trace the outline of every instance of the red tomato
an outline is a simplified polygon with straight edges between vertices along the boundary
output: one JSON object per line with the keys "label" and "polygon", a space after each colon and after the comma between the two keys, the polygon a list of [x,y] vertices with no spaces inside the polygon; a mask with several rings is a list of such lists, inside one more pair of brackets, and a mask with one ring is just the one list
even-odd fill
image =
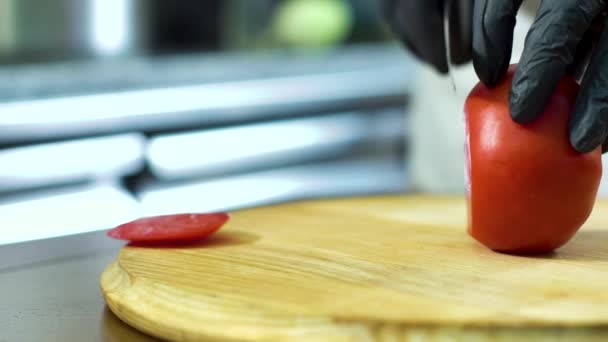
{"label": "red tomato", "polygon": [[468,232],[474,238],[492,250],[514,254],[545,253],[553,251],[569,241],[589,217],[594,205],[602,172],[601,147],[583,155],[572,148],[568,138],[568,126],[569,118],[579,87],[575,80],[565,76],[560,82],[541,116],[530,124],[522,125],[512,122],[508,106],[509,91],[515,66],[511,66],[507,76],[501,84],[491,90],[479,83],[472,91],[465,102],[466,132],[467,185],[469,216]]}
{"label": "red tomato", "polygon": [[211,235],[221,228],[224,223],[229,219],[229,215],[225,213],[212,213],[208,214],[184,214],[166,215],[141,218],[121,225],[109,231],[108,236],[118,239],[136,242],[150,242],[179,241],[201,239]]}

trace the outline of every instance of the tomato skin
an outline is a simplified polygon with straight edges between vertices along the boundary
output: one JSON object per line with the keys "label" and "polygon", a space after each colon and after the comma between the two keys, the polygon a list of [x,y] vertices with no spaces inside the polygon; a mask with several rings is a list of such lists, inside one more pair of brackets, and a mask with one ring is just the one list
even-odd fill
{"label": "tomato skin", "polygon": [[518,254],[545,253],[551,252],[567,243],[587,220],[593,209],[602,173],[601,147],[585,154],[578,153],[571,145],[568,136],[568,124],[570,115],[579,87],[575,80],[565,76],[560,82],[540,117],[526,125],[516,124],[511,118],[508,106],[509,92],[516,65],[512,65],[503,81],[495,88],[489,89],[480,83],[470,93],[465,103],[467,178],[467,191],[469,215],[468,234],[493,251]]}
{"label": "tomato skin", "polygon": [[213,234],[222,227],[229,218],[228,213],[219,213],[197,214],[184,213],[184,214],[165,215],[148,217],[141,218],[118,226],[108,231],[107,235],[116,239],[127,240],[133,242],[154,242],[177,241],[186,241],[205,238]]}

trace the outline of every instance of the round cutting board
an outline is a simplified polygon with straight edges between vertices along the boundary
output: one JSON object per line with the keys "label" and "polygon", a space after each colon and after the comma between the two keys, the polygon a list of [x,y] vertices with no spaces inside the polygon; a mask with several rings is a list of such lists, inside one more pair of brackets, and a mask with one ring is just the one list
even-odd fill
{"label": "round cutting board", "polygon": [[233,212],[230,220],[214,237],[195,245],[125,246],[101,276],[101,288],[108,306],[121,320],[148,334],[168,340],[305,341],[390,341],[434,338],[492,340],[522,338],[526,340],[587,339],[608,339],[608,203],[599,202],[591,218],[571,242],[554,254],[532,257],[513,256],[491,252],[476,242],[466,234],[466,202],[460,197],[394,197],[390,196],[301,202]]}

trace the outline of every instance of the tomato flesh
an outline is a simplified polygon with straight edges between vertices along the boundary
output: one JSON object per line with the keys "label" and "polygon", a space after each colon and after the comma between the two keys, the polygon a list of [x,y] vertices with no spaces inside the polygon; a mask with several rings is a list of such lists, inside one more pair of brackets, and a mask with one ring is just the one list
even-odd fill
{"label": "tomato flesh", "polygon": [[228,213],[206,213],[202,214],[189,213],[165,215],[140,218],[118,226],[108,231],[107,235],[113,238],[135,242],[185,241],[205,238],[213,234],[220,229],[229,218]]}
{"label": "tomato flesh", "polygon": [[499,252],[522,254],[551,252],[567,243],[587,220],[593,209],[602,173],[601,146],[589,153],[581,154],[572,147],[568,138],[568,126],[570,115],[579,87],[575,80],[565,76],[560,82],[541,116],[528,124],[522,125],[512,121],[508,107],[509,91],[516,66],[511,66],[506,77],[497,87],[490,89],[480,83],[470,93],[465,103],[467,192],[469,215],[468,231],[471,236],[489,248]]}

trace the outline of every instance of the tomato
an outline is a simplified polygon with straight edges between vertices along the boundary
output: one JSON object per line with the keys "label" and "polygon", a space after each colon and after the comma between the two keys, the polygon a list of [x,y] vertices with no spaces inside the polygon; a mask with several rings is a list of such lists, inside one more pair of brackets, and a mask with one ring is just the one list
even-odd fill
{"label": "tomato", "polygon": [[513,122],[510,116],[508,101],[513,74],[516,66],[512,64],[503,82],[490,90],[481,83],[474,87],[465,102],[466,141],[468,218],[468,233],[479,242],[494,251],[517,254],[540,253],[551,252],[567,243],[587,220],[594,206],[602,172],[601,147],[585,154],[578,153],[571,145],[568,138],[568,125],[570,115],[579,87],[575,80],[565,76],[560,82],[542,114],[531,123],[523,125]]}
{"label": "tomato", "polygon": [[135,242],[151,242],[178,241],[202,239],[213,234],[222,227],[229,218],[228,213],[220,213],[198,214],[185,213],[181,214],[154,216],[142,218],[120,225],[108,231],[107,235],[113,238]]}

